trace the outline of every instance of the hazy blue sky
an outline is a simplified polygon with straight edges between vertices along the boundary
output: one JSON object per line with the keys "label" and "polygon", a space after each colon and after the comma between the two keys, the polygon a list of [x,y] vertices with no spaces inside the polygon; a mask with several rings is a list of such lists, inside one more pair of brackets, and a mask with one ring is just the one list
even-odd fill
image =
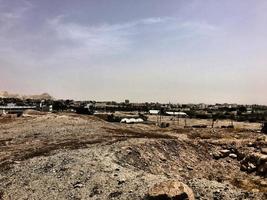
{"label": "hazy blue sky", "polygon": [[221,1],[207,0],[35,0],[0,0],[0,90],[7,90],[13,93],[21,93],[26,94],[47,92],[58,98],[88,99],[95,100],[120,100],[129,99],[134,102],[146,101],[173,102],[204,102],[208,103],[223,102],[252,103],[267,104],[267,0],[227,0]]}

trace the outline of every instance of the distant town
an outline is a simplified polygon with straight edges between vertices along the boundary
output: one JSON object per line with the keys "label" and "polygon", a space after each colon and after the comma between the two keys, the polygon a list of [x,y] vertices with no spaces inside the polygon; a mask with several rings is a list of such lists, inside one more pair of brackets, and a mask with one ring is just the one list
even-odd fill
{"label": "distant town", "polygon": [[263,105],[246,105],[230,104],[226,103],[222,104],[215,104],[211,105],[202,103],[198,104],[180,104],[168,103],[166,104],[149,102],[141,103],[133,103],[127,100],[123,102],[105,101],[101,102],[97,101],[86,101],[64,100],[56,100],[47,94],[42,95],[35,95],[34,98],[30,97],[22,98],[18,96],[12,97],[0,97],[0,115],[9,114],[17,114],[18,116],[23,113],[24,110],[30,109],[45,112],[72,112],[80,114],[87,114],[112,113],[118,111],[129,112],[146,113],[158,115],[171,115],[183,117],[205,119],[229,119],[238,121],[259,122],[263,122],[267,120],[267,106]]}

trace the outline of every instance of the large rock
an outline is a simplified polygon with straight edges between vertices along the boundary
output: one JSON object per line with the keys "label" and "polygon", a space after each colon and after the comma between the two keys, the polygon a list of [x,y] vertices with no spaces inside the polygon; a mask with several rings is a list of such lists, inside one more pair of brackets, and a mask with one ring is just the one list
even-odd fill
{"label": "large rock", "polygon": [[221,158],[224,158],[230,155],[231,151],[230,153],[230,150],[224,149],[222,150],[221,150],[213,152],[213,156],[215,160],[216,158],[217,160]]}
{"label": "large rock", "polygon": [[238,156],[237,155],[232,153],[233,154],[229,154],[229,158],[230,157],[234,159],[236,159]]}
{"label": "large rock", "polygon": [[156,184],[151,188],[149,190],[147,195],[147,199],[152,200],[194,200],[194,194],[191,188],[189,188],[186,184],[172,180],[168,181],[167,181]]}
{"label": "large rock", "polygon": [[224,150],[220,150],[220,154],[221,153],[223,157],[227,157],[230,153],[230,150],[226,149],[222,149]]}

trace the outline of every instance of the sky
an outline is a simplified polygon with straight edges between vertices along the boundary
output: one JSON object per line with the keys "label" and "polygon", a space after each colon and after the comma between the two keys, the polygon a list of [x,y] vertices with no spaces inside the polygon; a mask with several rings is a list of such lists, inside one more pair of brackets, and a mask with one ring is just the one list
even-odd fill
{"label": "sky", "polygon": [[101,101],[108,100],[123,101],[128,98],[131,102],[214,103],[267,104],[267,11],[267,0],[226,0],[222,1],[206,0],[74,0],[0,0],[0,91],[8,91],[12,93],[29,94],[38,94],[46,92],[57,98],[81,100],[96,100]]}

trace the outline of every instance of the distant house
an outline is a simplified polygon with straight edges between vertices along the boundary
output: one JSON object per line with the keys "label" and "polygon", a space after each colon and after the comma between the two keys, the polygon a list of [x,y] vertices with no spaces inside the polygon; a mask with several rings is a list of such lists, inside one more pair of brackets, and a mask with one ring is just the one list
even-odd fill
{"label": "distant house", "polygon": [[160,110],[149,110],[149,114],[154,115],[158,115],[160,112]]}
{"label": "distant house", "polygon": [[167,111],[166,114],[169,115],[180,117],[187,117],[188,115],[184,112],[179,112],[171,111]]}
{"label": "distant house", "polygon": [[125,123],[129,124],[136,123],[140,123],[144,122],[144,120],[140,118],[134,119],[136,118],[123,118],[121,121],[121,123]]}
{"label": "distant house", "polygon": [[17,106],[17,105],[13,103],[9,103],[9,104],[6,105],[8,106],[0,106],[0,113],[3,114],[16,114],[20,115],[22,114],[24,110],[31,109],[36,109],[36,106]]}

